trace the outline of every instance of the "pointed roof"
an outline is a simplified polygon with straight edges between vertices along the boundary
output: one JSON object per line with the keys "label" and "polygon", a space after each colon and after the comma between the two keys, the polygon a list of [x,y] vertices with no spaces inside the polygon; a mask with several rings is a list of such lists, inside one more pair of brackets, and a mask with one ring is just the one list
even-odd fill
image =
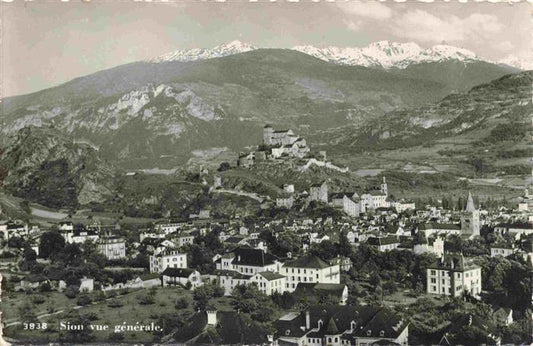
{"label": "pointed roof", "polygon": [[337,326],[333,318],[334,317],[331,317],[328,323],[327,329],[326,332],[328,335],[332,335],[339,334],[339,331]]}
{"label": "pointed roof", "polygon": [[476,210],[472,196],[470,191],[468,197],[467,202],[467,204],[465,210],[465,211],[470,212],[472,212]]}

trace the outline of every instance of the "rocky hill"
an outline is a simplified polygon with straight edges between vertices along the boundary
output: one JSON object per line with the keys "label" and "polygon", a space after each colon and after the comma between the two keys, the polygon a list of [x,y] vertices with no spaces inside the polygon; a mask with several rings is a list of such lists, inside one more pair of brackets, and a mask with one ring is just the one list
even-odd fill
{"label": "rocky hill", "polygon": [[513,139],[517,141],[524,140],[529,124],[532,113],[531,93],[533,78],[533,71],[504,76],[489,83],[477,86],[465,93],[455,94],[450,95],[435,104],[414,108],[407,108],[392,111],[382,117],[369,122],[365,126],[357,128],[351,127],[336,129],[339,134],[335,143],[365,149],[371,147],[375,149],[399,146],[407,147],[458,135],[471,133],[471,140],[499,141],[498,129],[503,126],[517,130]]}
{"label": "rocky hill", "polygon": [[205,60],[132,63],[76,79],[62,85],[32,94],[3,99],[0,132],[3,136],[11,135],[25,126],[53,126],[57,129],[92,144],[104,158],[124,167],[146,168],[157,167],[174,167],[186,161],[194,150],[205,150],[225,147],[235,151],[258,142],[263,124],[270,123],[280,127],[291,127],[305,136],[319,130],[335,128],[349,124],[363,124],[394,109],[418,106],[436,101],[452,92],[461,92],[474,85],[500,77],[509,72],[506,68],[478,60],[467,64],[460,61],[449,61],[425,63],[403,69],[380,69],[329,63],[293,50],[259,49],[248,52]]}
{"label": "rocky hill", "polygon": [[0,158],[0,166],[3,172],[2,182],[7,191],[16,196],[54,208],[70,208],[94,202],[99,202],[111,194],[114,174],[112,166],[99,158],[97,151],[85,144],[75,142],[72,138],[53,128],[26,127],[8,139],[7,144],[2,150]]}

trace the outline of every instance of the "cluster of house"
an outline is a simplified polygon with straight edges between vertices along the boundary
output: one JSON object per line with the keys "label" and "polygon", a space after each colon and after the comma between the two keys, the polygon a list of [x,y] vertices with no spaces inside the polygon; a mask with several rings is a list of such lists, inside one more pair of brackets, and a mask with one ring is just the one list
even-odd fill
{"label": "cluster of house", "polygon": [[74,243],[81,244],[87,242],[87,241],[96,243],[98,250],[109,260],[118,260],[126,258],[126,242],[124,238],[113,234],[112,230],[108,229],[102,230],[102,226],[98,224],[87,226],[80,224],[75,225],[70,221],[64,221],[59,224],[58,228],[66,243]]}
{"label": "cluster of house", "polygon": [[409,323],[401,318],[392,310],[384,307],[323,305],[312,305],[299,312],[292,312],[282,317],[275,322],[273,332],[258,324],[246,322],[240,312],[211,310],[199,311],[191,317],[191,323],[176,333],[174,337],[177,342],[185,344],[221,344],[228,345],[245,344],[282,346],[286,345],[311,346],[329,345],[333,346],[352,345],[407,345],[409,333]]}
{"label": "cluster of house", "polygon": [[279,208],[292,208],[297,197],[304,198],[310,201],[315,201],[326,204],[341,210],[350,217],[357,217],[369,211],[391,208],[395,210],[399,213],[409,210],[415,210],[416,207],[414,202],[403,199],[396,201],[392,201],[388,195],[388,187],[384,176],[380,188],[369,189],[359,194],[355,191],[349,192],[341,192],[329,193],[327,181],[321,183],[313,184],[309,187],[309,192],[306,191],[296,196],[293,185],[287,184],[283,186],[284,193],[276,198],[276,206]]}
{"label": "cluster of house", "polygon": [[348,291],[346,285],[340,283],[341,264],[344,259],[340,258],[330,262],[325,261],[313,255],[304,255],[298,258],[290,258],[281,259],[261,249],[255,249],[248,246],[241,246],[226,254],[215,256],[216,271],[209,275],[209,279],[221,285],[225,289],[225,294],[230,295],[233,289],[238,285],[256,284],[259,290],[266,294],[300,291],[324,291],[338,298],[341,304],[345,303],[348,296]]}

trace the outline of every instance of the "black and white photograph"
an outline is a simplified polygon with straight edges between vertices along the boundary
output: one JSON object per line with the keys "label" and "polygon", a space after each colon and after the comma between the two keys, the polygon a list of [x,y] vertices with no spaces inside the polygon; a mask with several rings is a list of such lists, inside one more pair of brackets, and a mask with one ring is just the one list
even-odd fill
{"label": "black and white photograph", "polygon": [[532,3],[527,1],[229,0],[32,0],[5,0],[0,3],[0,345],[244,345],[285,346],[529,345],[533,344],[533,40]]}

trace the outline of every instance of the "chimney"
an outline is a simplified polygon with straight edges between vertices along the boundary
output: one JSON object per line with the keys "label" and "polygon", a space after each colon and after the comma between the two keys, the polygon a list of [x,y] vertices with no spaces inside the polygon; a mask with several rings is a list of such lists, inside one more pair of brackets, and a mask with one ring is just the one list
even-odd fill
{"label": "chimney", "polygon": [[216,326],[217,322],[217,314],[216,310],[206,310],[207,316],[207,325],[210,326]]}
{"label": "chimney", "polygon": [[311,321],[310,320],[310,312],[308,308],[305,313],[306,330],[309,330],[310,328]]}

